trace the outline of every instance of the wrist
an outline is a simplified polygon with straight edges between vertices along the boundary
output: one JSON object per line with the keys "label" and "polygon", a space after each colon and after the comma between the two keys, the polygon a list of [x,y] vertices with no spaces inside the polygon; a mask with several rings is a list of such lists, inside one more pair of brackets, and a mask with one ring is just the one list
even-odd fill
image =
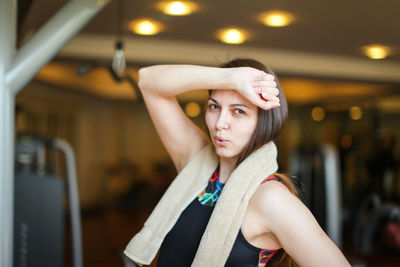
{"label": "wrist", "polygon": [[227,89],[231,89],[236,91],[239,93],[241,93],[240,89],[241,89],[239,77],[238,68],[224,68],[225,72],[226,72],[225,75],[226,84],[225,88]]}

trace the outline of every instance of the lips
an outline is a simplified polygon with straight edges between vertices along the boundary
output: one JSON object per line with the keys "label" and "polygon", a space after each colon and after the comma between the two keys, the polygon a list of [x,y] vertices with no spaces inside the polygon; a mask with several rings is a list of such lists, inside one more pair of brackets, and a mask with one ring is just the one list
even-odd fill
{"label": "lips", "polygon": [[214,138],[215,144],[221,146],[223,146],[229,141],[221,137],[217,136],[215,137]]}

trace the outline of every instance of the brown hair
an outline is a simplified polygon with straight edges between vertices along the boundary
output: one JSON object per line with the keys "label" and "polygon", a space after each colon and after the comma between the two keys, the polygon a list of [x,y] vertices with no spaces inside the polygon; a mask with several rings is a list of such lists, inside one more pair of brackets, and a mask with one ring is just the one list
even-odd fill
{"label": "brown hair", "polygon": [[[274,76],[279,92],[278,97],[280,101],[280,106],[269,110],[264,110],[258,107],[258,119],[256,127],[249,141],[239,156],[238,162],[235,164],[239,165],[246,157],[265,144],[275,139],[280,133],[284,125],[288,115],[288,107],[286,98],[275,73],[270,68],[259,62],[253,59],[235,59],[220,66],[224,68],[241,67],[251,67],[265,72]],[[282,248],[279,254],[275,256],[271,262],[272,266],[286,266],[294,267],[298,266]],[[278,173],[273,174],[278,177],[284,185],[288,188],[290,192],[297,196],[298,196],[298,192],[288,176]]]}
{"label": "brown hair", "polygon": [[265,72],[274,76],[279,92],[278,97],[280,101],[280,106],[269,110],[264,110],[258,107],[258,121],[255,129],[248,143],[239,156],[237,164],[238,165],[249,155],[263,145],[276,138],[282,130],[288,114],[288,110],[286,98],[275,73],[270,68],[255,60],[251,59],[236,59],[222,65],[223,68],[242,67],[251,67]]}

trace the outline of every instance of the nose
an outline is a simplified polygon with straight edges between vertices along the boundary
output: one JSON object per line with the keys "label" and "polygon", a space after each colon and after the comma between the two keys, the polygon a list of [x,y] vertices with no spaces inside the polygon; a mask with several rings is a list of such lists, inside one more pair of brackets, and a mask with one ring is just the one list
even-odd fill
{"label": "nose", "polygon": [[221,112],[220,112],[216,125],[216,127],[218,130],[223,129],[228,129],[230,124],[230,117],[228,113],[224,111],[223,111]]}

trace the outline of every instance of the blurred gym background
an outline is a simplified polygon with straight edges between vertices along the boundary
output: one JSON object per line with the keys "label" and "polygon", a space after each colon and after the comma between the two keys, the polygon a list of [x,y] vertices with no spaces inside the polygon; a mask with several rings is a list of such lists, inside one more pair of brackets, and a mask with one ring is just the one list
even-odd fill
{"label": "blurred gym background", "polygon": [[[82,235],[83,266],[124,266],[121,253],[130,239],[138,230],[176,173],[172,164],[156,133],[136,87],[138,69],[146,65],[169,63],[200,64],[214,66],[236,57],[252,57],[262,61],[277,72],[289,103],[289,118],[285,129],[278,140],[280,171],[303,178],[307,187],[305,201],[323,226],[327,228],[329,208],[331,204],[339,209],[334,218],[339,224],[339,245],[353,266],[400,266],[400,34],[398,29],[400,2],[394,0],[380,1],[302,1],[211,0],[175,2],[168,12],[169,2],[152,0],[112,0],[94,18],[57,53],[17,95],[15,115],[16,149],[15,174],[34,172],[67,181],[65,157],[59,153],[45,152],[41,162],[35,149],[43,147],[50,151],[44,140],[65,140],[72,148],[75,156]],[[21,49],[69,0],[19,0],[18,4],[17,47]],[[66,186],[62,189],[63,225],[62,265],[74,267],[70,223],[71,211],[70,196]],[[207,95],[200,91],[180,96],[182,106],[195,123],[204,128],[204,105]],[[336,198],[331,199],[327,179],[332,173],[329,164],[336,168],[332,177],[337,185]],[[28,137],[38,144],[26,153],[23,141]],[[185,11],[185,5],[192,10],[187,14],[178,14]],[[21,259],[14,255],[15,262]]]}

